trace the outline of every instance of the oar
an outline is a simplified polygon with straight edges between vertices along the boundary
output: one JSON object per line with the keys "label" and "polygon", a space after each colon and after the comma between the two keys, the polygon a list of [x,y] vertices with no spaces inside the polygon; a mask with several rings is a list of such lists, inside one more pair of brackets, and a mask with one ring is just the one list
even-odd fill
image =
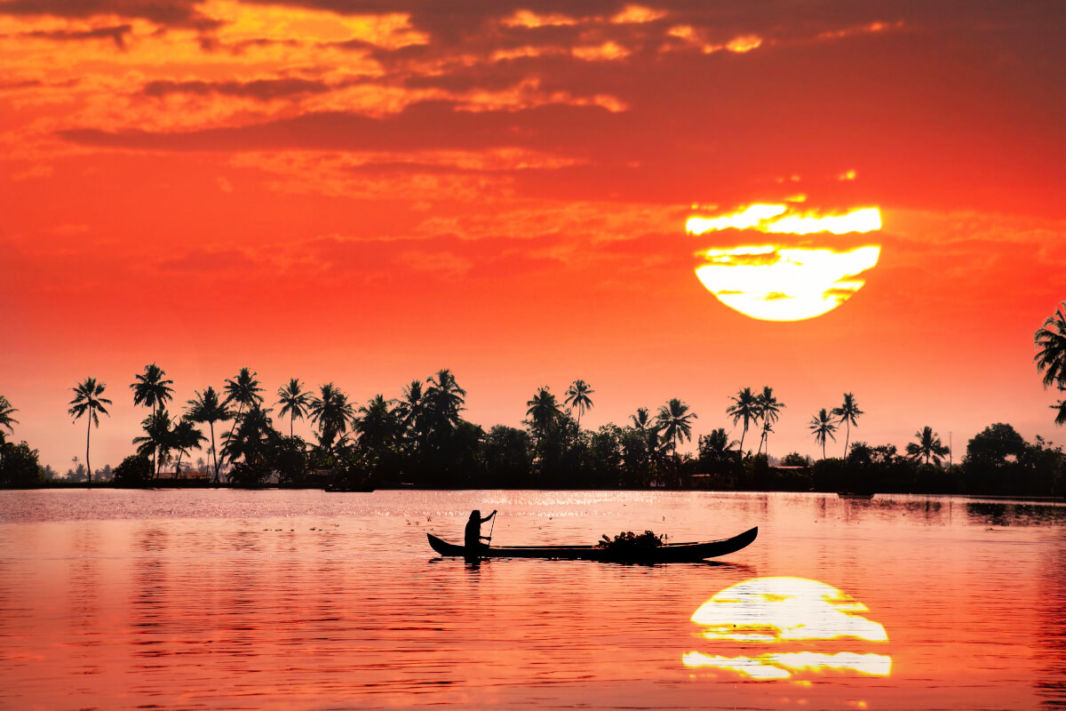
{"label": "oar", "polygon": [[488,537],[489,546],[491,543],[494,527],[496,515],[495,517],[495,511],[494,514],[492,518],[492,523],[490,527],[490,534]]}

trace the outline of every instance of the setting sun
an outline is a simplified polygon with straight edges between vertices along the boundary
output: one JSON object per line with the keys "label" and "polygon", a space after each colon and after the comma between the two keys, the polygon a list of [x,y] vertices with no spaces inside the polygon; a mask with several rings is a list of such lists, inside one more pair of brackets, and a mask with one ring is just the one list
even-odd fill
{"label": "setting sun", "polygon": [[[699,281],[724,304],[752,318],[773,321],[794,321],[820,316],[836,308],[856,293],[866,282],[858,276],[876,266],[880,253],[880,245],[844,246],[818,246],[811,241],[795,244],[747,244],[711,247],[697,253],[703,263],[695,269]],[[824,233],[836,236],[877,232],[882,226],[880,211],[877,207],[860,208],[840,214],[822,214],[812,211],[800,211],[792,205],[756,203],[730,213],[711,217],[692,216],[686,221],[686,231],[693,236],[722,232],[721,241],[740,242],[739,238],[729,239],[735,232],[803,236]]]}

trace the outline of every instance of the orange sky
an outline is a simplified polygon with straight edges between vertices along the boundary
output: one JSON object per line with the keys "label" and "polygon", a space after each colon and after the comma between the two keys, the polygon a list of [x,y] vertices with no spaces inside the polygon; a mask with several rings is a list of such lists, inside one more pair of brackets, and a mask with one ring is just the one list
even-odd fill
{"label": "orange sky", "polygon": [[[770,452],[818,452],[806,422],[851,390],[866,414],[853,438],[901,446],[927,423],[963,451],[967,439],[989,423],[1009,420],[1026,436],[1058,436],[1033,361],[1032,333],[1066,295],[1066,140],[1066,28],[1059,3],[947,3],[536,3],[337,0],[278,2],[167,0],[0,0],[0,390],[18,410],[15,439],[26,439],[57,469],[84,455],[84,429],[65,416],[71,386],[89,374],[107,383],[114,411],[94,435],[94,464],[120,462],[145,413],[133,407],[128,385],[147,362],[157,361],[176,382],[179,402],[250,365],[270,392],[294,375],[313,385],[333,380],[360,402],[448,366],[469,392],[467,417],[481,424],[519,424],[533,390],[547,383],[559,394],[576,377],[592,383],[594,407],[581,424],[623,423],[634,410],[680,396],[699,414],[698,433],[729,424],[723,410],[739,387],[771,385],[785,405]],[[818,319],[785,323],[752,320],[722,305],[694,277],[704,240],[684,233],[693,209],[782,200],[799,192],[816,209],[882,208],[881,257],[854,298]]]}

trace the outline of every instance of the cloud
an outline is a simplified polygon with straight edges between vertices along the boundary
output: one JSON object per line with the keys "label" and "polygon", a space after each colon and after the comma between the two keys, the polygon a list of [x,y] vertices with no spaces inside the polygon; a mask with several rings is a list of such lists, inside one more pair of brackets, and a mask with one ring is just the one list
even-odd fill
{"label": "cloud", "polygon": [[132,25],[128,24],[114,26],[102,27],[82,31],[70,30],[57,30],[47,31],[41,30],[24,33],[23,36],[37,38],[41,38],[60,42],[89,40],[94,39],[108,39],[114,42],[118,49],[126,49],[126,36],[132,32]]}
{"label": "cloud", "polygon": [[208,30],[220,26],[219,22],[203,15],[199,10],[200,0],[8,0],[0,4],[0,15],[21,16],[45,16],[80,19],[96,17],[117,17],[145,19],[160,25]]}
{"label": "cloud", "polygon": [[265,101],[292,96],[327,92],[337,88],[323,81],[294,78],[277,78],[246,81],[212,81],[196,80],[184,81],[158,80],[149,82],[141,89],[144,95],[155,98],[159,98],[174,94],[214,95],[245,97]]}
{"label": "cloud", "polygon": [[166,271],[186,271],[204,273],[244,270],[255,265],[254,261],[244,250],[232,249],[192,249],[180,255],[162,259],[157,263],[160,269]]}
{"label": "cloud", "polygon": [[558,144],[556,132],[564,127],[570,137],[583,133],[592,138],[612,113],[598,106],[545,106],[519,112],[497,111],[471,112],[457,111],[450,102],[424,102],[408,107],[398,115],[375,118],[340,112],[318,113],[247,126],[175,132],[155,132],[132,129],[108,132],[93,128],[61,130],[58,135],[69,141],[89,146],[174,151],[239,151],[281,149],[348,150],[370,151],[442,149],[462,149],[522,146],[543,148]]}

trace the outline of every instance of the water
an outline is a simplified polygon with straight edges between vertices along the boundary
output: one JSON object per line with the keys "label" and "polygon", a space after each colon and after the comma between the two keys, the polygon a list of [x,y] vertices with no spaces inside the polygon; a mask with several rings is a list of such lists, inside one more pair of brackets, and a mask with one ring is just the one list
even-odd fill
{"label": "water", "polygon": [[[729,494],[670,492],[512,492],[126,491],[0,492],[0,707],[19,709],[290,709],[451,707],[460,709],[663,708],[1021,709],[1066,706],[1066,506],[898,496],[861,501],[816,494]],[[713,563],[642,566],[571,561],[489,560],[477,566],[435,556],[426,543],[427,531],[459,543],[466,517],[472,508],[500,510],[493,537],[496,544],[591,543],[604,533],[652,529],[676,541],[724,538],[758,524],[760,536],[750,547]],[[714,594],[744,581],[780,576],[816,582],[784,581],[784,596],[710,607],[741,627],[713,630],[689,619]],[[790,609],[793,640],[724,640],[735,630],[769,630],[757,616]],[[883,626],[887,642],[857,638],[809,639],[820,621],[840,632],[858,616],[866,626]],[[831,586],[864,606],[841,612],[824,601],[788,597],[818,583]]]}

